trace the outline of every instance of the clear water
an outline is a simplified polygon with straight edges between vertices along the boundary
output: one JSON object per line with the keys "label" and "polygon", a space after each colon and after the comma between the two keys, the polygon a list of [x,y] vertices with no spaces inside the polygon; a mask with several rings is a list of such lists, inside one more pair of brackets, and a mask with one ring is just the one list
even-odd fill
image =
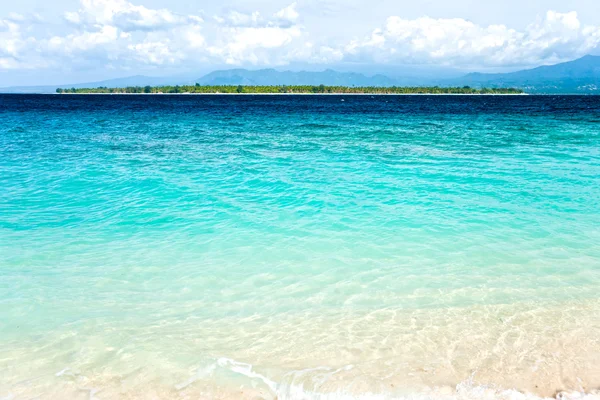
{"label": "clear water", "polygon": [[592,393],[600,384],[600,97],[326,96],[58,96],[0,95],[0,398],[244,398],[285,399],[445,397],[472,398],[514,396],[513,389],[544,397],[562,389]]}

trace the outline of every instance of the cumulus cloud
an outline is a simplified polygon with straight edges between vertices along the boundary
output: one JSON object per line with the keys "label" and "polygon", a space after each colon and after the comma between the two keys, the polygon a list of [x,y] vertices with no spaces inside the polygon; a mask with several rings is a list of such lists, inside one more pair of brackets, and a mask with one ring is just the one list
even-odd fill
{"label": "cumulus cloud", "polygon": [[174,64],[185,58],[185,54],[172,49],[170,40],[166,39],[161,41],[147,41],[140,43],[132,44],[128,45],[128,49],[136,58],[138,60],[143,63],[158,65],[170,64]]}
{"label": "cumulus cloud", "polygon": [[128,69],[140,63],[154,65],[176,64],[185,61],[193,51],[202,47],[205,43],[201,30],[203,19],[196,15],[183,16],[166,9],[150,9],[143,6],[135,5],[125,0],[81,0],[78,11],[64,13],[64,17],[72,27],[72,33],[42,37],[25,37],[24,33],[31,20],[17,15],[11,15],[8,19],[0,20],[0,68],[7,69],[51,67],[57,67],[71,64],[81,66],[85,64],[120,66]]}
{"label": "cumulus cloud", "polygon": [[13,58],[17,55],[18,47],[19,34],[17,25],[8,20],[0,20],[0,68],[7,69],[11,68],[16,62]]}
{"label": "cumulus cloud", "polygon": [[521,31],[502,25],[481,26],[461,18],[447,19],[436,19],[425,17],[409,20],[395,16],[389,17],[382,28],[375,29],[369,37],[351,42],[345,47],[345,59],[370,60],[383,63],[432,63],[459,66],[471,65],[486,66],[533,65],[546,62],[555,62],[584,55],[598,46],[600,42],[600,26],[582,26],[576,12],[563,13],[548,11],[545,17],[531,24]]}
{"label": "cumulus cloud", "polygon": [[66,12],[64,16],[67,21],[74,24],[79,25],[97,26],[98,25],[110,25],[118,28],[124,31],[147,30],[157,30],[164,29],[178,25],[189,23],[197,23],[202,22],[202,18],[198,16],[182,16],[165,9],[150,9],[140,5],[135,5],[125,0],[81,0],[81,8],[75,12]]}
{"label": "cumulus cloud", "polygon": [[230,27],[277,27],[288,28],[294,25],[300,14],[296,11],[297,3],[293,2],[288,6],[276,12],[270,17],[266,18],[262,16],[260,12],[256,11],[249,13],[245,13],[233,10],[222,16],[215,16],[214,20],[220,24]]}
{"label": "cumulus cloud", "polygon": [[275,13],[273,17],[274,17],[277,22],[282,26],[290,26],[294,24],[298,18],[299,14],[297,10],[296,11],[297,3],[295,2]]}
{"label": "cumulus cloud", "polygon": [[117,41],[120,36],[117,28],[109,25],[104,25],[99,30],[92,32],[85,31],[77,34],[73,34],[62,37],[60,36],[55,36],[49,39],[45,45],[48,50],[56,53],[68,55],[73,54],[79,55],[81,53],[100,47],[105,47]]}
{"label": "cumulus cloud", "polygon": [[235,11],[231,11],[224,16],[215,16],[214,18],[217,23],[233,27],[246,27],[257,26],[262,23],[262,18],[260,12],[244,13],[240,12],[233,10]]}
{"label": "cumulus cloud", "polygon": [[244,13],[233,11],[207,22],[199,16],[183,16],[164,9],[151,9],[133,4],[125,0],[81,0],[81,7],[75,12],[66,12],[64,18],[75,27],[76,32],[68,35],[51,37],[42,47],[56,56],[60,48],[65,57],[90,57],[96,60],[103,57],[113,65],[120,63],[129,66],[140,64],[157,66],[206,63],[249,64],[263,65],[287,63],[291,61],[286,54],[293,54],[292,43],[303,34],[302,28],[292,22],[298,18],[295,2],[271,16],[265,18],[258,12]]}
{"label": "cumulus cloud", "polygon": [[[23,63],[22,60],[31,44],[36,39],[27,37],[24,33],[22,25],[28,22],[31,22],[29,18],[18,14],[11,14],[7,19],[0,19],[0,69],[15,69],[21,67]],[[43,65],[37,57],[33,57],[29,65],[30,68],[39,67],[43,67]]]}
{"label": "cumulus cloud", "polygon": [[302,34],[301,28],[296,27],[284,28],[276,26],[268,26],[266,27],[235,27],[223,29],[225,34],[217,45],[208,48],[209,53],[216,59],[219,59],[228,64],[238,64],[249,63],[255,65],[267,65],[272,64],[276,65],[285,64],[293,60],[288,57],[293,48],[288,47],[294,40],[300,38]]}
{"label": "cumulus cloud", "polygon": [[198,15],[182,15],[165,8],[153,9],[124,0],[81,0],[78,9],[64,12],[68,30],[52,34],[52,23],[41,29],[32,29],[34,25],[46,23],[39,16],[12,14],[0,20],[0,69],[109,67],[127,69],[156,66],[189,67],[210,64],[277,66],[298,62],[324,64],[338,62],[354,62],[388,64],[426,63],[456,66],[512,66],[535,65],[573,59],[598,48],[600,41],[600,26],[582,25],[576,12],[562,13],[551,11],[521,30],[502,25],[480,25],[464,19],[437,19],[426,17],[407,19],[397,16],[388,17],[382,26],[374,28],[368,36],[355,39],[312,34],[303,24],[306,19],[295,1],[272,13],[231,11],[205,19]]}
{"label": "cumulus cloud", "polygon": [[27,22],[31,24],[34,24],[43,22],[43,18],[38,14],[37,13],[29,14],[25,15],[13,12],[11,12],[6,19],[6,20],[19,23],[23,23]]}
{"label": "cumulus cloud", "polygon": [[[233,65],[246,63],[254,65],[282,65],[298,59],[299,49],[306,49],[305,43],[300,40],[306,33],[302,26],[295,23],[299,15],[296,9],[296,3],[293,3],[277,12],[267,19],[257,12],[245,14],[238,12],[231,12],[224,18],[215,18],[219,25],[216,30],[218,34],[214,41],[214,44],[208,47],[208,54],[214,59]],[[303,52],[304,56],[311,56]]]}

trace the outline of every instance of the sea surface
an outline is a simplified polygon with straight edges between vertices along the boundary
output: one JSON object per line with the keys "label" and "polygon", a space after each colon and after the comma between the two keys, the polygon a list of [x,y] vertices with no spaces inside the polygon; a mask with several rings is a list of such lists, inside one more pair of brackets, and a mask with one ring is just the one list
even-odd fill
{"label": "sea surface", "polygon": [[0,399],[507,399],[570,398],[600,398],[600,96],[207,96],[0,95]]}

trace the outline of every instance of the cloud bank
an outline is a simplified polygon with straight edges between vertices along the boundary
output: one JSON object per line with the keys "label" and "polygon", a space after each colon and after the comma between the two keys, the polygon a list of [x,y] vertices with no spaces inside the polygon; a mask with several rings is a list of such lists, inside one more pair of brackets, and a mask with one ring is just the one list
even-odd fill
{"label": "cloud bank", "polygon": [[600,46],[600,26],[582,24],[576,12],[562,13],[550,11],[520,31],[505,25],[482,26],[462,18],[436,19],[426,17],[412,19],[390,16],[366,36],[332,40],[307,29],[303,23],[306,17],[296,2],[272,14],[264,15],[257,11],[247,13],[232,11],[222,15],[182,15],[165,8],[153,9],[124,0],[81,0],[78,10],[64,11],[61,33],[52,33],[53,24],[42,20],[39,16],[12,14],[0,20],[0,70],[60,68],[72,69],[97,67],[120,69],[129,69],[167,66],[189,68],[199,65],[266,66],[283,66],[295,62],[321,64],[352,62],[380,64],[431,64],[458,67],[499,67],[537,65],[573,59],[593,51]]}
{"label": "cloud bank", "polygon": [[395,16],[389,17],[383,27],[375,30],[367,39],[352,41],[345,49],[346,59],[371,60],[382,63],[404,62],[425,63],[434,63],[448,65],[478,65],[491,66],[534,65],[546,62],[555,62],[584,55],[595,49],[600,42],[600,26],[581,26],[576,12],[562,13],[548,11],[544,17],[526,27],[522,32],[503,25],[480,26],[464,19],[434,19],[426,17],[408,20]]}

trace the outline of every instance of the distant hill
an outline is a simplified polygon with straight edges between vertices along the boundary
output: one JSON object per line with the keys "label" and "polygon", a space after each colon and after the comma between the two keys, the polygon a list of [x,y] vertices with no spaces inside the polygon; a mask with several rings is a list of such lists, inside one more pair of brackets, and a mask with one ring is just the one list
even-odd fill
{"label": "distant hill", "polygon": [[492,74],[472,73],[463,77],[446,81],[445,84],[450,86],[467,85],[474,87],[489,87],[493,88],[504,87],[514,87],[523,89],[529,93],[551,93],[590,94],[600,94],[600,56],[588,55],[576,60],[549,66],[545,66],[509,73],[498,73]]}
{"label": "distant hill", "polygon": [[397,81],[384,75],[367,76],[359,73],[347,72],[338,72],[330,69],[320,72],[315,72],[301,71],[297,72],[291,71],[278,71],[274,69],[249,70],[243,69],[233,69],[231,70],[221,70],[212,72],[198,79],[196,82],[202,85],[318,85],[322,84],[332,86],[391,86],[398,85]]}
{"label": "distant hill", "polygon": [[383,87],[398,86],[470,86],[474,88],[505,88],[509,87],[522,89],[528,93],[567,94],[600,94],[600,56],[589,55],[573,61],[509,73],[471,73],[462,77],[449,79],[420,76],[398,76],[394,78],[379,74],[371,76],[354,72],[341,72],[328,69],[320,72],[300,71],[280,71],[273,69],[250,70],[244,69],[218,70],[203,76],[196,80],[178,77],[149,77],[140,75],[95,82],[73,84],[0,88],[0,93],[54,93],[57,87],[64,88],[93,88],[102,87],[115,88],[133,86],[152,86],[197,84],[204,85],[292,85],[365,86]]}
{"label": "distant hill", "polygon": [[179,78],[167,77],[151,77],[140,75],[132,76],[107,80],[101,81],[73,84],[51,85],[29,86],[20,86],[0,88],[0,93],[55,93],[57,88],[89,88],[106,87],[113,88],[133,86],[155,86],[175,84],[190,84],[194,81],[184,81]]}
{"label": "distant hill", "polygon": [[54,93],[57,88],[93,88],[102,87],[115,88],[133,86],[144,86],[181,85],[198,83],[202,85],[315,85],[321,84],[335,86],[376,86],[380,87],[400,85],[396,80],[383,75],[367,76],[359,73],[347,72],[339,72],[329,69],[321,72],[295,71],[279,71],[272,69],[251,70],[241,69],[233,69],[231,70],[220,70],[209,73],[195,81],[193,80],[170,77],[150,77],[140,75],[101,81],[72,84],[67,84],[36,86],[20,86],[0,88],[0,93]]}

